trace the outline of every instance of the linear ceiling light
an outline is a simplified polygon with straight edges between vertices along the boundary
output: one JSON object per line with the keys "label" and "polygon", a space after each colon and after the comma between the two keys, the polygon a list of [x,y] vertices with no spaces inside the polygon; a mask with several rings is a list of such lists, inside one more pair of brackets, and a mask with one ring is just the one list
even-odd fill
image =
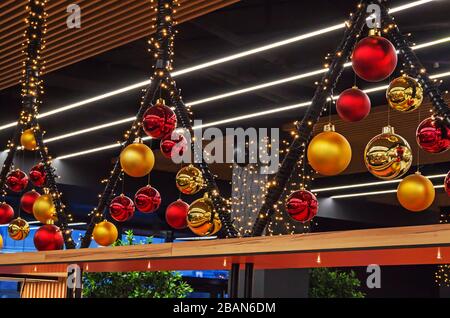
{"label": "linear ceiling light", "polygon": [[[248,50],[217,59],[173,72],[172,75],[174,77],[190,73],[196,71],[204,69],[255,54],[297,42],[320,35],[328,33],[345,27],[345,23],[342,23],[311,32],[299,35],[286,39]],[[136,89],[145,87],[151,82],[146,80],[115,90],[81,101],[38,114],[38,118],[43,118],[86,105],[94,102],[120,94]],[[394,13],[402,11],[438,0],[421,0],[419,1],[415,1],[396,7],[390,9],[389,12]],[[0,126],[0,131],[16,126],[17,122],[12,122]]]}
{"label": "linear ceiling light", "polygon": [[[392,189],[394,190],[377,191],[360,193],[348,194],[342,195],[338,195],[332,196],[329,198],[336,199],[347,198],[365,196],[370,196],[382,194],[393,193],[397,192],[397,189]],[[438,185],[433,187],[436,189],[444,188],[444,185]]]}

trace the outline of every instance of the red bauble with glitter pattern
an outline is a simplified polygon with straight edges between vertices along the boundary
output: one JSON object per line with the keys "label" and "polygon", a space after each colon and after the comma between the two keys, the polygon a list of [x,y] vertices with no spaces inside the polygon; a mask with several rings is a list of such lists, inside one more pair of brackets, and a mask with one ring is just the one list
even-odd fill
{"label": "red bauble with glitter pattern", "polygon": [[38,251],[44,251],[59,250],[63,249],[64,241],[62,233],[60,229],[55,225],[51,224],[47,224],[40,227],[36,232],[34,236],[34,245]]}
{"label": "red bauble with glitter pattern", "polygon": [[170,204],[167,208],[165,216],[167,224],[171,227],[179,230],[187,228],[187,215],[189,211],[189,205],[185,202],[180,199]]}
{"label": "red bauble with glitter pattern", "polygon": [[0,203],[0,224],[8,224],[14,217],[14,211],[12,207],[8,204],[4,202],[2,203]]}
{"label": "red bauble with glitter pattern", "polygon": [[169,135],[163,138],[160,143],[160,149],[163,156],[169,159],[171,159],[173,155],[179,156],[180,158],[187,149],[187,143],[186,138],[181,134],[176,135],[178,136],[173,136],[173,140],[171,135]]}
{"label": "red bauble with glitter pattern", "polygon": [[355,122],[359,121],[363,119],[370,113],[371,107],[371,102],[369,98],[366,93],[356,87],[354,87],[346,90],[341,93],[337,101],[336,105],[336,109],[339,116],[344,120],[350,122]]}
{"label": "red bauble with glitter pattern", "polygon": [[31,168],[29,175],[30,180],[34,186],[38,187],[42,187],[45,185],[46,179],[46,174],[43,163],[40,163],[35,166]]}
{"label": "red bauble with glitter pattern", "polygon": [[314,194],[306,190],[299,190],[292,193],[287,199],[285,207],[290,217],[295,220],[303,223],[309,221],[317,214],[318,210],[318,201]]}
{"label": "red bauble with glitter pattern", "polygon": [[441,120],[437,118],[429,117],[421,122],[416,132],[416,138],[417,142],[422,149],[430,153],[442,153],[450,148],[450,128],[445,125]]}
{"label": "red bauble with glitter pattern", "polygon": [[389,77],[395,70],[397,63],[397,54],[395,48],[391,42],[385,38],[380,36],[369,36],[359,41],[354,50],[352,57],[352,65],[353,69],[358,76],[363,79],[370,82],[379,82]]}
{"label": "red bauble with glitter pattern", "polygon": [[33,206],[36,199],[40,197],[40,194],[34,190],[24,193],[20,200],[20,206],[22,210],[29,214],[33,214]]}
{"label": "red bauble with glitter pattern", "polygon": [[6,185],[8,189],[14,192],[22,192],[27,186],[29,181],[27,176],[23,171],[19,170],[16,170],[9,173],[6,180]]}
{"label": "red bauble with glitter pattern", "polygon": [[120,195],[112,200],[109,207],[110,214],[113,219],[119,222],[124,222],[128,220],[134,215],[135,207],[134,203],[131,199],[124,195]]}
{"label": "red bauble with glitter pattern", "polygon": [[177,124],[177,119],[175,113],[161,101],[158,101],[155,105],[151,107],[146,111],[144,115],[142,124],[144,132],[149,136],[158,139],[160,139],[168,135],[170,135],[175,128]]}
{"label": "red bauble with glitter pattern", "polygon": [[445,178],[444,183],[444,187],[446,192],[449,197],[450,195],[450,170]]}
{"label": "red bauble with glitter pattern", "polygon": [[137,191],[135,195],[134,202],[137,209],[141,212],[146,213],[150,213],[156,211],[159,207],[161,203],[161,197],[159,192],[154,188],[149,185],[144,187]]}

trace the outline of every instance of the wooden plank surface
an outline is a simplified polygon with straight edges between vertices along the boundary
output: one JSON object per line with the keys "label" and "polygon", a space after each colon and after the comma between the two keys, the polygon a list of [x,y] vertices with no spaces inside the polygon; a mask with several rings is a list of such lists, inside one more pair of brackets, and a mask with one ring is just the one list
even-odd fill
{"label": "wooden plank surface", "polygon": [[0,254],[0,273],[41,273],[64,272],[68,264],[77,263],[86,271],[172,270],[230,269],[231,263],[254,262],[257,269],[268,268],[295,268],[329,266],[364,266],[372,263],[389,265],[450,263],[450,224],[434,225],[332,232],[304,234],[297,235],[200,241],[87,249],[9,254]]}

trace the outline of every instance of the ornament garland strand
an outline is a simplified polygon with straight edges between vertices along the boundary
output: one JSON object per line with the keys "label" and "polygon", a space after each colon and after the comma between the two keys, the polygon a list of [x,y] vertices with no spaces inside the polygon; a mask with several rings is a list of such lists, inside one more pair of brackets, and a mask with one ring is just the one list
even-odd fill
{"label": "ornament garland strand", "polygon": [[322,78],[316,89],[312,102],[302,120],[297,126],[297,133],[296,137],[289,147],[289,150],[273,180],[268,183],[268,192],[254,224],[251,236],[262,236],[267,225],[272,219],[277,207],[277,203],[288,183],[297,162],[304,151],[307,143],[311,136],[314,126],[318,121],[327,104],[327,99],[331,94],[344,68],[344,64],[350,57],[357,40],[364,26],[366,19],[366,4],[363,0],[358,6],[357,12],[346,23],[347,28],[330,65],[326,64],[328,70]]}

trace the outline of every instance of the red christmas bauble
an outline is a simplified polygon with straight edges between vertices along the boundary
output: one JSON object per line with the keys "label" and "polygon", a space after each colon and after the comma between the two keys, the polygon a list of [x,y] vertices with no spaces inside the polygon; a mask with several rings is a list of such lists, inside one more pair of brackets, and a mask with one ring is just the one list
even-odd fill
{"label": "red christmas bauble", "polygon": [[119,222],[124,222],[128,220],[134,215],[135,207],[133,202],[131,199],[124,195],[120,195],[112,200],[109,207],[110,214],[113,219]]}
{"label": "red christmas bauble", "polygon": [[0,224],[7,224],[11,222],[11,221],[14,217],[14,211],[12,207],[8,204],[3,202],[4,203],[0,203]]}
{"label": "red christmas bauble", "polygon": [[35,232],[34,239],[34,245],[38,251],[44,251],[59,250],[63,249],[64,241],[62,233],[60,229],[55,225],[51,224],[47,224],[42,226]]}
{"label": "red christmas bauble", "polygon": [[380,36],[368,36],[357,43],[352,56],[352,65],[353,69],[358,76],[363,79],[370,82],[376,82],[381,81],[389,77],[395,70],[397,63],[397,54],[395,48],[391,42],[385,38]]}
{"label": "red christmas bauble", "polygon": [[27,213],[32,214],[33,214],[33,206],[36,200],[36,199],[40,197],[40,194],[34,190],[24,193],[20,200],[20,205],[21,209]]}
{"label": "red christmas bauble", "polygon": [[16,170],[9,173],[6,180],[6,185],[8,189],[14,192],[21,192],[27,187],[28,183],[28,178],[26,174],[22,171],[20,170]]}
{"label": "red christmas bauble", "polygon": [[445,151],[450,148],[450,128],[445,125],[441,120],[437,118],[429,117],[421,122],[417,129],[416,134],[416,138],[417,142],[422,149],[430,153],[440,153]]}
{"label": "red christmas bauble", "polygon": [[158,139],[162,138],[172,133],[175,128],[177,123],[177,119],[175,113],[168,107],[164,103],[159,101],[158,103],[148,109],[144,114],[142,123],[144,132],[149,136]]}
{"label": "red christmas bauble", "polygon": [[45,185],[46,179],[46,174],[43,163],[40,163],[31,168],[29,175],[30,180],[34,186],[39,187],[41,187]]}
{"label": "red christmas bauble", "polygon": [[159,207],[161,203],[161,197],[159,192],[154,188],[148,185],[140,189],[139,189],[135,195],[134,202],[137,209],[141,212],[146,213],[150,213],[156,211]]}
{"label": "red christmas bauble", "polygon": [[167,207],[165,216],[167,224],[171,227],[179,230],[187,228],[187,217],[189,210],[189,205],[185,202],[179,199],[172,203]]}
{"label": "red christmas bauble", "polygon": [[317,214],[318,210],[318,201],[314,194],[306,190],[299,190],[292,193],[287,199],[285,207],[290,217],[297,221],[303,222],[308,222]]}
{"label": "red christmas bauble", "polygon": [[371,102],[369,98],[366,93],[356,87],[352,87],[342,92],[339,97],[336,104],[336,109],[339,116],[344,120],[350,122],[354,122],[359,121],[363,119],[369,114],[371,107]]}
{"label": "red christmas bauble", "polygon": [[178,136],[174,136],[173,140],[171,135],[169,135],[163,138],[160,143],[160,149],[163,156],[169,159],[171,159],[173,154],[174,155],[178,155],[180,158],[187,149],[187,143],[186,139],[182,134],[178,134]]}
{"label": "red christmas bauble", "polygon": [[444,187],[446,192],[449,197],[450,195],[450,170],[445,178],[444,183]]}

